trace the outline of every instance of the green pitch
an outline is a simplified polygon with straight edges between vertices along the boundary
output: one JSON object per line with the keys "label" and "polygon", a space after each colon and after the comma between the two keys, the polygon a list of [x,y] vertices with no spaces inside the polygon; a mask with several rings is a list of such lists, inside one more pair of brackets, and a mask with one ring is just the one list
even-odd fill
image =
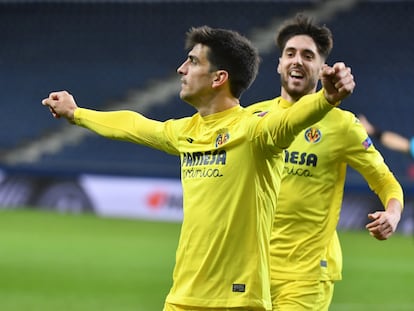
{"label": "green pitch", "polygon": [[[0,310],[5,311],[99,311],[161,311],[164,300],[171,284],[171,278],[180,226],[174,223],[158,223],[133,220],[100,218],[93,215],[66,215],[28,210],[1,210],[0,215]],[[344,261],[344,280],[337,284],[331,311],[371,311],[382,311],[414,310],[414,241],[412,237],[402,236],[395,236],[388,241],[380,242],[373,239],[365,232],[341,232],[340,237],[343,243]]]}
{"label": "green pitch", "polygon": [[335,287],[334,299],[330,311],[407,311],[414,310],[414,236],[395,235],[385,241],[379,241],[373,238],[365,231],[359,232],[340,232],[339,236],[342,243],[344,261],[343,278]]}
{"label": "green pitch", "polygon": [[178,240],[179,228],[178,224],[140,222],[136,221],[98,218],[92,215],[61,215],[53,213],[42,213],[34,211],[1,211],[0,216],[0,311],[7,311],[95,311],[162,310],[163,302],[171,283],[171,278],[175,252]]}

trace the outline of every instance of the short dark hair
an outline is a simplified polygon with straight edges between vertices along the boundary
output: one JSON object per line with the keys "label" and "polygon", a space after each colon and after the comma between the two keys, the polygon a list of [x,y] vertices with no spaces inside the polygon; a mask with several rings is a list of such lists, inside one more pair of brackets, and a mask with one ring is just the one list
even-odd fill
{"label": "short dark hair", "polygon": [[247,38],[235,31],[224,29],[215,29],[208,26],[192,27],[187,33],[185,45],[186,49],[191,50],[197,44],[201,44],[209,47],[209,51],[207,58],[212,66],[211,70],[224,70],[228,72],[229,78],[230,90],[235,98],[240,98],[242,94],[253,82],[257,76],[260,59],[258,51]]}
{"label": "short dark hair", "polygon": [[316,24],[312,18],[300,13],[293,18],[287,21],[281,25],[278,32],[276,37],[276,41],[277,45],[282,53],[284,49],[288,40],[297,35],[307,35],[311,37],[315,43],[317,47],[319,54],[326,60],[331,52],[333,45],[333,40],[331,30],[324,25],[322,26]]}

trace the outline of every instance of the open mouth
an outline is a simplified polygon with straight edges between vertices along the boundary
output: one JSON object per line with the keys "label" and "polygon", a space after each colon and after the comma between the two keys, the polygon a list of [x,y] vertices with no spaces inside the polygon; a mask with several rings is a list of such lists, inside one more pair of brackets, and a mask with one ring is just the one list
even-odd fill
{"label": "open mouth", "polygon": [[304,77],[303,73],[301,71],[297,70],[293,70],[291,71],[290,72],[290,77],[296,79],[303,79]]}

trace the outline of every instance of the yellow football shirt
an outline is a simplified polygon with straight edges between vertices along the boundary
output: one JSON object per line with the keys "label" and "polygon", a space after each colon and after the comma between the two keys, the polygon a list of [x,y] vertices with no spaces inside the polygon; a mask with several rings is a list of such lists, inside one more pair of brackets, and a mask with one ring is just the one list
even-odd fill
{"label": "yellow football shirt", "polygon": [[[285,162],[281,187],[271,239],[271,273],[273,279],[298,280],[341,280],[342,260],[341,249],[336,231],[340,215],[347,165],[358,171],[366,180],[371,188],[379,197],[384,205],[392,198],[396,198],[403,204],[403,195],[401,187],[385,163],[382,156],[375,148],[365,130],[353,114],[335,107],[322,120],[303,130],[285,152]],[[252,112],[271,111],[280,112],[295,106],[279,97],[274,99],[258,103],[246,108]]]}
{"label": "yellow football shirt", "polygon": [[288,146],[301,129],[321,118],[332,107],[319,92],[304,98],[297,108],[278,113],[266,113],[254,115],[239,106],[205,117],[196,114],[191,117],[161,122],[148,119],[137,113],[125,111],[111,112],[100,112],[79,108],[75,110],[75,122],[106,137],[142,144],[180,156],[184,215],[173,274],[173,285],[166,299],[167,303],[191,306],[218,308],[247,307],[263,307],[271,311],[269,260],[269,242],[283,165],[283,148]]}

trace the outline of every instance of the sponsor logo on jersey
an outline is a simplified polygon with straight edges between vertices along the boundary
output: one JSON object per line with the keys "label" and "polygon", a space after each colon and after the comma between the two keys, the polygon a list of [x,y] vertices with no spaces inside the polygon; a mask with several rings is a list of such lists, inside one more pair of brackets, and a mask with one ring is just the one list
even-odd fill
{"label": "sponsor logo on jersey", "polygon": [[182,176],[184,179],[191,178],[213,178],[222,177],[223,175],[220,170],[219,166],[222,166],[226,164],[226,152],[223,148],[218,150],[202,152],[191,152],[183,153],[181,167],[182,165]]}
{"label": "sponsor logo on jersey", "polygon": [[311,127],[306,130],[304,134],[305,140],[310,143],[318,143],[321,139],[322,135],[319,129],[317,128]]}
{"label": "sponsor logo on jersey", "polygon": [[318,158],[316,154],[303,152],[285,150],[285,163],[297,164],[300,165],[311,166],[316,167],[317,165]]}
{"label": "sponsor logo on jersey", "polygon": [[190,153],[190,152],[183,153],[182,162],[183,167],[195,166],[210,165],[226,165],[226,152],[223,148],[219,150],[210,151],[202,152],[194,152]]}
{"label": "sponsor logo on jersey", "polygon": [[284,168],[284,173],[288,175],[293,175],[307,177],[313,177],[312,173],[310,169],[312,167],[317,167],[318,158],[316,154],[296,151],[285,150],[285,163],[287,164]]}

